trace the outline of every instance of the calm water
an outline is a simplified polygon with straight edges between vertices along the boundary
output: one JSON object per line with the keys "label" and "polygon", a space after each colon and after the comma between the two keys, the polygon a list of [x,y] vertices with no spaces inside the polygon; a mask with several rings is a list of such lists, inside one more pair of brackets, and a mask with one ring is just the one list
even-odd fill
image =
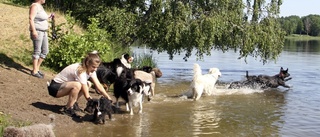
{"label": "calm water", "polygon": [[[287,41],[283,52],[276,63],[272,62],[264,65],[258,60],[249,57],[247,65],[243,60],[237,60],[238,54],[231,52],[223,53],[219,51],[212,51],[212,56],[204,58],[204,61],[198,61],[194,58],[190,58],[187,62],[183,61],[182,56],[176,55],[173,60],[168,60],[168,54],[153,52],[153,55],[158,63],[158,67],[163,71],[163,77],[159,78],[156,87],[156,95],[152,101],[144,103],[144,110],[143,114],[135,114],[133,117],[128,114],[114,114],[114,121],[109,121],[104,125],[95,125],[89,126],[84,130],[74,133],[74,136],[116,136],[145,137],[188,137],[237,136],[320,136],[320,102],[319,79],[320,75],[319,71],[320,67],[320,41],[306,42],[291,42]],[[282,87],[275,89],[265,91],[259,90],[245,89],[231,90],[226,88],[227,83],[244,79],[245,71],[248,70],[250,74],[256,75],[261,74],[274,75],[279,72],[280,67],[289,68],[289,72],[293,79],[286,83],[293,87],[288,90]],[[197,63],[203,68],[203,73],[207,73],[208,69],[212,67],[218,67],[222,73],[222,77],[219,80],[214,96],[206,96],[195,102],[192,100],[176,96],[187,92],[192,78],[192,71],[193,63]],[[150,53],[150,51],[142,48],[135,48],[135,53]]]}

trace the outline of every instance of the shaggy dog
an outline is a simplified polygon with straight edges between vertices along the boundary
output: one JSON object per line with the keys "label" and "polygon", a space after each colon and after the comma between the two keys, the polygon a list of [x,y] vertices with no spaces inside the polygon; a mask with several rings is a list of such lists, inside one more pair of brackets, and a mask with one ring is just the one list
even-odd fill
{"label": "shaggy dog", "polygon": [[241,81],[233,82],[230,84],[229,89],[234,89],[246,87],[244,88],[252,88],[256,89],[261,88],[259,89],[276,88],[282,86],[286,88],[290,88],[290,86],[286,85],[286,83],[285,82],[290,80],[293,78],[287,78],[291,75],[288,72],[288,67],[285,71],[281,66],[279,74],[273,75],[275,76],[261,75],[257,75],[259,76],[253,75],[249,76],[248,73],[248,71],[246,71],[246,78],[248,78],[244,81]]}
{"label": "shaggy dog", "polygon": [[155,88],[156,78],[160,78],[162,76],[162,72],[157,68],[153,68],[149,73],[145,71],[141,70],[135,70],[134,73],[134,77],[135,79],[139,79],[145,82],[150,82],[151,80],[151,96],[154,96],[155,92]]}
{"label": "shaggy dog", "polygon": [[105,117],[107,113],[109,117],[109,119],[112,119],[112,111],[113,113],[112,106],[112,101],[104,97],[99,98],[101,99],[92,99],[87,102],[86,107],[84,110],[89,113],[93,113],[93,118],[90,120],[98,124],[105,124]]}
{"label": "shaggy dog", "polygon": [[135,79],[131,81],[130,86],[130,87],[127,92],[128,92],[128,98],[129,100],[128,105],[129,105],[127,109],[131,110],[130,111],[130,115],[133,115],[133,107],[137,105],[139,105],[139,113],[142,113],[142,109],[143,97],[145,96],[149,96],[151,87],[151,82],[144,82],[139,79]]}
{"label": "shaggy dog", "polygon": [[199,65],[198,64],[194,64],[193,73],[194,73],[193,78],[193,80],[191,84],[192,94],[193,92],[193,98],[195,101],[199,99],[202,95],[203,93],[209,95],[211,95],[214,89],[215,89],[215,85],[218,79],[221,75],[221,73],[219,69],[217,68],[210,68],[208,74],[202,75],[202,71]]}
{"label": "shaggy dog", "polygon": [[55,137],[55,135],[53,131],[54,124],[53,123],[54,119],[54,115],[50,114],[49,117],[51,119],[51,123],[49,124],[37,124],[29,126],[21,127],[21,128],[10,126],[4,129],[3,136],[4,137],[43,137]]}

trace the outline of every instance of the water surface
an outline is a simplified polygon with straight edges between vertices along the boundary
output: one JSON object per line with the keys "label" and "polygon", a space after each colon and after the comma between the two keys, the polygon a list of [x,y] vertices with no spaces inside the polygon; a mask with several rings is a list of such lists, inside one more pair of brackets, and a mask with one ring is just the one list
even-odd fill
{"label": "water surface", "polygon": [[[114,114],[115,119],[111,121],[108,120],[106,125],[87,127],[87,129],[74,133],[74,136],[107,136],[153,137],[188,137],[237,136],[320,136],[320,102],[319,79],[320,75],[319,71],[320,65],[320,46],[319,41],[315,42],[287,42],[284,50],[277,61],[268,63],[264,65],[258,59],[250,58],[247,59],[247,64],[242,60],[238,60],[238,53],[230,52],[223,53],[219,51],[212,51],[212,56],[204,58],[204,61],[197,61],[194,57],[185,62],[182,56],[176,55],[173,60],[168,60],[169,56],[165,53],[149,52],[151,51],[141,48],[134,48],[135,54],[146,53],[152,53],[158,63],[158,67],[162,70],[163,76],[158,79],[156,87],[156,95],[151,102],[144,101],[144,113],[131,116],[127,113],[123,114]],[[228,83],[244,79],[245,71],[249,71],[249,74],[256,75],[262,74],[273,75],[279,73],[280,67],[288,68],[293,80],[286,82],[293,87],[290,89],[280,87],[276,89],[263,90],[243,89],[233,90],[225,88]],[[220,69],[222,76],[219,80],[214,96],[204,96],[198,101],[194,101],[178,95],[188,92],[190,83],[192,79],[192,68],[194,63],[198,63],[202,67],[203,73],[207,73],[208,69],[212,67],[216,67]]]}

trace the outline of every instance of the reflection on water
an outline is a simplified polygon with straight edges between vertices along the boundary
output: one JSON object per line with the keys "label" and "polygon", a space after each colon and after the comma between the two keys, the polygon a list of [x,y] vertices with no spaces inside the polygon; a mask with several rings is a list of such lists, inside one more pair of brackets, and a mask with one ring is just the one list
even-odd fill
{"label": "reflection on water", "polygon": [[[130,117],[129,113],[113,115],[114,121],[108,121],[106,125],[100,126],[89,125],[87,130],[75,131],[72,136],[110,136],[151,137],[192,137],[231,136],[319,136],[320,114],[319,102],[320,94],[319,87],[320,67],[319,42],[314,45],[310,43],[300,45],[294,44],[286,45],[285,50],[280,56],[276,63],[270,62],[265,65],[253,58],[247,58],[248,65],[242,60],[237,60],[238,54],[231,52],[222,53],[218,51],[212,51],[212,56],[204,58],[204,61],[198,61],[194,58],[189,59],[188,62],[184,62],[181,56],[175,56],[173,60],[168,60],[168,55],[163,53],[158,54],[154,52],[153,53],[163,74],[158,80],[156,85],[155,96],[150,102],[144,101],[144,114],[136,114]],[[278,74],[280,67],[289,68],[289,72],[293,79],[286,83],[294,88],[286,89],[281,87],[264,91],[260,90],[244,89],[227,89],[226,87],[230,82],[244,79],[245,73],[248,70],[250,74],[255,75],[263,74],[270,75]],[[192,71],[193,63],[197,63],[202,67],[203,73],[207,73],[209,68],[214,67],[218,67],[223,75],[218,82],[217,88],[213,96],[203,96],[200,100],[195,101],[179,95],[189,92],[190,85],[192,78]],[[136,54],[143,53],[150,53],[149,50],[141,49],[134,49]]]}
{"label": "reflection on water", "polygon": [[320,41],[318,40],[302,41],[285,40],[285,42],[284,51],[297,52],[301,52],[318,53],[319,55],[320,49]]}

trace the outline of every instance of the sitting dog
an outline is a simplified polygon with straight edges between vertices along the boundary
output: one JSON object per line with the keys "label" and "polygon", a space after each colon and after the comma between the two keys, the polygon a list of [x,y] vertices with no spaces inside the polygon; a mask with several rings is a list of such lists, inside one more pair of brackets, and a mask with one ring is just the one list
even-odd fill
{"label": "sitting dog", "polygon": [[5,128],[3,133],[3,137],[43,137],[55,137],[55,135],[53,131],[54,124],[53,124],[55,117],[54,115],[50,114],[49,117],[51,121],[50,124],[37,124],[29,126],[21,127],[20,128],[11,126]]}
{"label": "sitting dog", "polygon": [[246,87],[247,88],[253,88],[257,89],[258,88],[262,89],[271,88],[276,88],[280,86],[282,86],[286,88],[290,88],[290,86],[286,85],[286,83],[285,82],[290,80],[293,78],[289,78],[290,74],[288,72],[288,67],[285,71],[281,66],[279,74],[273,75],[275,76],[261,75],[257,75],[259,76],[253,75],[249,76],[248,74],[248,70],[246,73],[246,78],[248,78],[244,81],[241,81],[233,82],[230,84],[229,89],[234,89]]}
{"label": "sitting dog", "polygon": [[137,105],[138,103],[139,107],[139,113],[142,113],[142,107],[143,97],[145,96],[149,96],[151,87],[151,82],[144,82],[139,79],[135,79],[130,82],[130,87],[127,92],[128,92],[128,96],[129,102],[128,101],[129,107],[127,107],[130,111],[130,115],[133,115],[133,107]]}
{"label": "sitting dog", "polygon": [[193,79],[191,85],[192,92],[193,94],[193,98],[195,101],[199,99],[202,95],[204,93],[210,96],[215,88],[215,85],[221,74],[220,70],[217,68],[210,68],[208,74],[202,75],[202,71],[199,65],[198,64],[194,64],[193,73]]}
{"label": "sitting dog", "polygon": [[93,112],[93,118],[90,120],[97,124],[105,124],[105,117],[107,113],[109,117],[109,119],[112,119],[112,111],[113,113],[112,106],[112,101],[104,97],[99,98],[101,99],[92,99],[87,102],[86,107],[84,110],[85,111],[92,114]]}

